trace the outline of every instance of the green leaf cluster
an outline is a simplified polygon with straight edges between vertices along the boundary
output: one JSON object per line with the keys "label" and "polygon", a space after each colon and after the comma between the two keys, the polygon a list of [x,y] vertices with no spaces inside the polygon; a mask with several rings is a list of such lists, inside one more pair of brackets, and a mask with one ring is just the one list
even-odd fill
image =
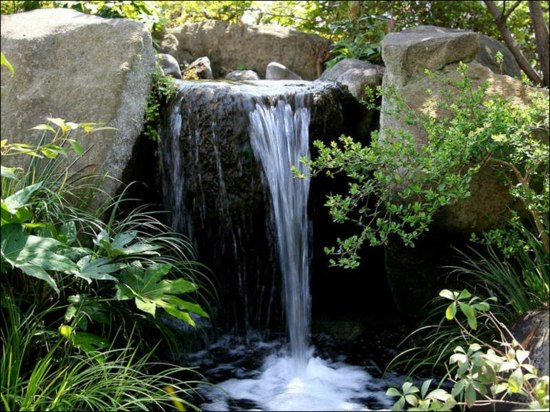
{"label": "green leaf cluster", "polygon": [[390,235],[398,235],[407,246],[414,247],[414,241],[427,230],[442,207],[451,205],[470,196],[469,188],[472,177],[482,167],[492,167],[500,174],[510,189],[510,194],[518,199],[529,212],[538,237],[547,249],[548,241],[548,209],[550,195],[548,165],[548,95],[533,89],[529,104],[524,106],[495,94],[489,96],[487,82],[477,88],[468,75],[468,66],[460,64],[454,77],[440,75],[432,80],[442,82],[442,95],[434,96],[428,91],[429,103],[423,112],[411,109],[392,86],[379,90],[385,100],[386,113],[426,132],[426,143],[417,142],[411,132],[399,129],[383,129],[383,134],[373,133],[370,146],[364,146],[345,135],[327,145],[319,140],[313,143],[318,152],[313,160],[303,160],[315,176],[322,172],[330,177],[340,174],[347,177],[347,192],[328,194],[326,204],[334,221],[338,223],[354,222],[360,232],[345,239],[337,239],[337,246],[326,248],[327,252],[336,256],[332,263],[351,269],[359,265],[358,251],[366,243],[372,246],[384,244]]}
{"label": "green leaf cluster", "polygon": [[[537,369],[529,362],[529,352],[523,349],[510,333],[492,313],[490,302],[496,299],[482,300],[465,289],[459,292],[445,289],[440,292],[441,297],[452,302],[445,308],[445,319],[456,322],[461,331],[461,338],[466,345],[457,345],[446,363],[448,372],[445,377],[453,384],[450,392],[440,386],[428,393],[432,380],[425,381],[420,389],[411,382],[405,381],[400,389],[390,387],[385,394],[397,398],[392,410],[450,410],[456,406],[479,407],[506,403],[511,395],[520,395],[514,401],[515,405],[520,404],[530,409],[547,409],[549,405],[549,376],[539,376]],[[481,339],[475,333],[479,322],[491,323],[501,335],[501,341],[494,344]],[[466,317],[468,328],[457,319],[458,311]]]}

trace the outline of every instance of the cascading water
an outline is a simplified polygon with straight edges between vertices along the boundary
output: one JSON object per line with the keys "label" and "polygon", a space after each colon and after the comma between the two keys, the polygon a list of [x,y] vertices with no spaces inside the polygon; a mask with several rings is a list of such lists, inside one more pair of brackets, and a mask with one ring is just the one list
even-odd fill
{"label": "cascading water", "polygon": [[[335,361],[314,356],[315,351],[310,342],[311,301],[309,279],[311,225],[307,212],[310,180],[300,161],[302,157],[309,158],[309,134],[319,107],[337,107],[338,103],[324,101],[322,97],[332,93],[329,86],[314,82],[259,82],[240,84],[207,82],[181,83],[180,94],[168,117],[164,153],[164,183],[167,207],[172,208],[176,223],[188,234],[194,234],[198,238],[199,251],[211,257],[223,281],[223,291],[236,289],[236,300],[244,303],[244,310],[236,314],[245,318],[245,327],[261,318],[254,316],[261,312],[271,316],[278,271],[273,270],[274,263],[279,262],[289,346],[277,341],[248,340],[237,343],[231,338],[212,345],[210,349],[185,358],[185,364],[197,365],[216,385],[200,389],[208,401],[200,406],[205,410],[356,410],[388,408],[392,405],[383,393],[388,382],[372,378],[364,368],[345,364],[341,357]],[[291,169],[295,165],[307,178],[296,178]],[[257,214],[264,222],[249,218]],[[222,361],[216,357],[225,352]],[[224,258],[230,265],[219,263]]]}
{"label": "cascading water", "polygon": [[293,177],[292,167],[300,167],[302,174],[307,173],[299,159],[309,157],[309,136],[310,110],[303,106],[303,99],[296,99],[296,107],[294,112],[288,102],[281,99],[272,107],[256,103],[255,110],[250,113],[250,132],[252,148],[262,164],[265,177],[272,199],[271,215],[276,231],[278,253],[283,279],[284,303],[290,346],[291,358],[294,365],[294,373],[302,376],[307,365],[311,310],[311,299],[309,285],[309,225],[307,213],[307,206],[309,190],[309,177],[301,179]]}

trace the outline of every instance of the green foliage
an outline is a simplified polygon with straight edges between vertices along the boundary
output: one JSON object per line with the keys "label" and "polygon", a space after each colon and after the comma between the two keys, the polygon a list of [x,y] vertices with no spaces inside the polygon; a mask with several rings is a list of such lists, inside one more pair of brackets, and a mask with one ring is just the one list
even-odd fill
{"label": "green foliage", "polygon": [[546,247],[548,243],[548,205],[550,192],[548,182],[548,146],[536,131],[548,136],[548,95],[541,92],[532,92],[530,103],[525,107],[498,95],[487,95],[487,82],[476,88],[467,74],[467,65],[459,64],[457,79],[436,77],[431,73],[426,74],[434,81],[442,82],[443,95],[435,96],[428,90],[429,103],[424,113],[411,109],[392,87],[380,91],[384,96],[389,115],[426,132],[426,144],[421,144],[415,140],[411,132],[399,129],[383,129],[383,136],[373,133],[371,145],[366,147],[348,137],[342,136],[339,144],[333,141],[329,146],[319,141],[313,142],[319,153],[313,161],[302,160],[317,174],[323,172],[331,177],[338,173],[344,174],[349,179],[347,192],[328,195],[326,204],[334,221],[338,223],[354,222],[361,231],[345,239],[337,239],[338,247],[326,248],[327,253],[336,255],[338,259],[330,262],[348,268],[359,266],[358,251],[366,241],[373,246],[384,244],[391,234],[398,235],[407,246],[412,246],[420,234],[427,230],[439,210],[469,196],[469,184],[473,175],[484,165],[494,167],[507,183],[511,194],[522,202],[537,230],[537,235]]}
{"label": "green foliage", "polygon": [[152,83],[151,90],[147,97],[145,113],[145,129],[144,134],[150,139],[155,142],[160,143],[159,127],[160,123],[160,108],[165,105],[174,95],[177,89],[175,83],[175,79],[171,76],[164,75],[161,67],[157,61],[152,77]]}
{"label": "green foliage", "polygon": [[[181,298],[185,294],[194,300],[198,295],[199,266],[192,260],[192,249],[186,240],[173,232],[143,208],[137,208],[121,219],[120,208],[124,201],[125,192],[90,211],[84,193],[96,193],[101,181],[85,179],[69,177],[68,167],[75,164],[57,162],[73,151],[78,157],[85,154],[74,134],[82,130],[87,134],[99,129],[90,123],[77,124],[53,118],[48,121],[55,126],[41,125],[35,128],[45,133],[38,146],[2,142],[2,157],[20,155],[32,158],[27,174],[20,168],[2,168],[1,264],[2,300],[11,299],[15,311],[29,311],[29,322],[36,322],[26,336],[19,333],[20,324],[5,321],[2,325],[2,334],[7,343],[3,351],[2,380],[6,385],[2,401],[4,409],[25,409],[31,406],[41,409],[128,409],[155,406],[164,407],[179,397],[174,393],[165,391],[164,386],[174,383],[178,394],[184,393],[176,374],[185,372],[184,368],[151,363],[148,359],[157,354],[155,346],[162,342],[173,346],[174,332],[162,324],[150,306],[155,304],[168,316],[174,316],[194,327],[196,322],[190,315],[209,317],[200,305]],[[135,347],[134,335],[150,337]],[[45,352],[31,351],[38,343],[45,345]],[[12,356],[23,356],[21,363],[12,365]],[[130,295],[136,301],[137,309],[126,302]],[[11,347],[20,343],[25,345],[21,350]],[[159,368],[163,373],[151,372],[151,368]],[[45,337],[45,341],[36,341],[37,335]]]}
{"label": "green foliage", "polygon": [[486,252],[482,253],[472,249],[469,254],[459,252],[461,256],[460,264],[448,267],[463,280],[467,282],[473,281],[483,286],[487,294],[499,297],[500,301],[508,303],[513,311],[513,318],[524,314],[531,310],[538,309],[546,305],[550,294],[550,273],[549,268],[550,256],[544,249],[542,242],[532,233],[523,227],[517,227],[512,233],[521,236],[517,242],[523,246],[517,248],[514,254],[507,256],[500,253],[496,246],[488,245]]}
{"label": "green foliage", "polygon": [[[7,411],[30,410],[132,410],[136,409],[149,410],[153,408],[170,409],[175,397],[178,401],[195,410],[185,399],[191,392],[190,384],[177,377],[184,373],[194,373],[187,368],[151,361],[152,353],[141,355],[129,346],[115,348],[91,335],[75,334],[72,326],[64,325],[57,330],[47,327],[52,312],[59,311],[63,308],[54,306],[44,310],[35,305],[22,312],[21,305],[8,289],[2,288],[1,321],[2,352],[0,360],[0,393],[2,409]],[[161,375],[153,372],[162,368]]]}
{"label": "green foliage", "polygon": [[[442,290],[439,296],[451,302],[445,308],[445,320],[456,322],[459,331],[455,336],[464,343],[456,346],[446,363],[448,371],[445,377],[452,383],[451,393],[439,386],[428,393],[432,380],[425,381],[420,389],[410,382],[405,382],[400,389],[388,388],[386,395],[398,398],[392,410],[449,410],[457,405],[471,407],[510,402],[506,399],[511,395],[521,395],[514,403],[523,405],[532,409],[543,409],[549,407],[549,376],[538,376],[537,370],[528,362],[529,352],[524,350],[491,311],[490,301],[495,299],[482,300],[466,290],[460,291]],[[477,326],[483,323],[489,323],[498,332],[500,339],[496,345],[480,338],[476,334]],[[457,316],[466,318],[466,323]]]}

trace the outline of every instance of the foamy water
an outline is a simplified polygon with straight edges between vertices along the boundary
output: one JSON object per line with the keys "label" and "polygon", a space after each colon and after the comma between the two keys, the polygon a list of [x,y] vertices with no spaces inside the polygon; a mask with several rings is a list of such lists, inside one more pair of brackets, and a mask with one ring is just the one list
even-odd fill
{"label": "foamy water", "polygon": [[[384,394],[388,386],[395,386],[400,382],[397,374],[386,377],[373,377],[365,368],[344,363],[345,356],[341,355],[337,360],[327,360],[311,355],[304,370],[297,374],[293,358],[289,356],[287,349],[278,342],[258,342],[253,345],[239,345],[232,348],[222,348],[228,343],[227,340],[211,346],[210,351],[203,351],[195,355],[196,364],[201,364],[206,377],[215,377],[211,380],[214,385],[202,385],[199,389],[206,401],[199,406],[205,411],[223,411],[238,410],[261,411],[359,411],[391,409],[393,401]],[[257,369],[246,367],[254,364],[253,359],[265,358]],[[219,354],[223,349],[227,361],[220,361]],[[219,355],[215,360],[210,357],[214,351]],[[217,383],[216,377],[226,377]]]}

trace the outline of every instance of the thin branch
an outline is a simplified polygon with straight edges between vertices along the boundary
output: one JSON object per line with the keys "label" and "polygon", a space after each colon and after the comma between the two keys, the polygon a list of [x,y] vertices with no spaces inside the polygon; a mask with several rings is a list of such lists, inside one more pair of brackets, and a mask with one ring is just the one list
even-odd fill
{"label": "thin branch", "polygon": [[542,84],[542,79],[529,63],[514,40],[512,35],[505,21],[504,16],[498,8],[494,1],[490,0],[483,0],[486,6],[492,15],[506,45],[516,60],[521,69],[522,69],[530,80],[537,84]]}
{"label": "thin branch", "polygon": [[506,21],[507,19],[511,14],[522,2],[522,0],[517,0],[507,11],[502,14],[503,21]]}

